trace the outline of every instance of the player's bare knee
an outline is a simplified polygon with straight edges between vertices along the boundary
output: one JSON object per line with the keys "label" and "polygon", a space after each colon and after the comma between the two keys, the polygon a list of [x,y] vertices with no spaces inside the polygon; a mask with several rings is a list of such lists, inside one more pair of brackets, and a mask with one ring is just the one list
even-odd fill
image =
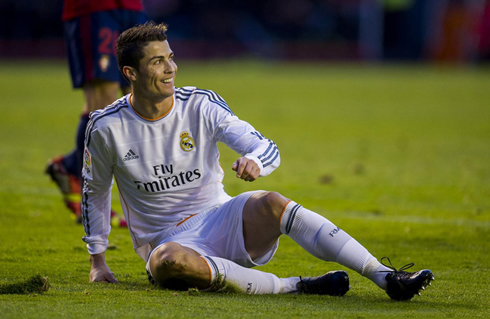
{"label": "player's bare knee", "polygon": [[260,202],[261,207],[260,211],[267,217],[271,217],[275,219],[279,219],[283,209],[288,201],[285,197],[280,194],[276,192],[266,192],[261,195]]}
{"label": "player's bare knee", "polygon": [[185,263],[185,256],[187,253],[182,246],[176,243],[170,242],[162,245],[153,253],[151,258],[150,265],[157,278],[157,280],[169,278],[174,277],[180,277],[186,268]]}
{"label": "player's bare knee", "polygon": [[195,252],[176,243],[169,242],[160,246],[151,256],[150,265],[153,277],[157,284],[165,288],[176,290],[186,290],[193,287],[201,289],[207,288],[209,284],[209,271],[205,263]]}

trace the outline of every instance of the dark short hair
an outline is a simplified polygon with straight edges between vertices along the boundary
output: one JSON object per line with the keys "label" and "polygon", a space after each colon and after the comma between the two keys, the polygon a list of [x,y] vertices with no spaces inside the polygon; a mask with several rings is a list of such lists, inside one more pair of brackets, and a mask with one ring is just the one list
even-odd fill
{"label": "dark short hair", "polygon": [[122,70],[124,66],[130,66],[139,69],[139,62],[144,56],[143,49],[147,44],[148,42],[157,41],[163,41],[167,40],[166,32],[168,27],[165,23],[157,24],[153,21],[149,21],[144,24],[138,25],[123,32],[117,39],[116,46],[118,65],[121,72],[125,78],[129,81],[125,76]]}

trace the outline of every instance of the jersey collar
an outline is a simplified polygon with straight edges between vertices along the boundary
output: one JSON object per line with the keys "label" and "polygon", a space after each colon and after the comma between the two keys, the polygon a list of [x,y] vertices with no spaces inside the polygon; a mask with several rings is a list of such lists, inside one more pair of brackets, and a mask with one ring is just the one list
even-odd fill
{"label": "jersey collar", "polygon": [[172,111],[174,107],[175,102],[175,98],[173,94],[172,98],[172,104],[168,111],[164,114],[157,118],[153,119],[152,119],[145,117],[138,112],[133,106],[131,100],[132,93],[129,93],[127,97],[127,102],[133,112],[139,117],[147,121],[154,122],[166,117]]}

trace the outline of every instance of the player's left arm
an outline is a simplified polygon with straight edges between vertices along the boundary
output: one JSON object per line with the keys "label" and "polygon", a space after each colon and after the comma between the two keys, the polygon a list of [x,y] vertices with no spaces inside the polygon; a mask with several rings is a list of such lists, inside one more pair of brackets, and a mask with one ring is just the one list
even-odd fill
{"label": "player's left arm", "polygon": [[276,144],[271,140],[265,137],[246,121],[241,120],[234,114],[224,101],[220,97],[219,104],[209,100],[205,113],[208,127],[216,140],[224,143],[229,147],[241,155],[232,165],[232,169],[236,172],[236,176],[246,181],[253,181],[260,177],[268,175],[278,167],[280,163],[280,155]]}
{"label": "player's left arm", "polygon": [[[253,181],[260,177],[266,176],[273,172],[280,164],[280,154],[276,144],[271,140],[266,138],[256,130],[248,123],[235,118],[231,119],[232,123],[227,123],[227,127],[223,130],[228,133],[228,137],[225,139],[224,143],[233,149],[242,156],[232,165],[232,169],[237,172],[237,177],[247,181]],[[237,131],[242,134],[231,133],[229,131]]]}
{"label": "player's left arm", "polygon": [[259,177],[261,172],[261,168],[256,161],[250,158],[244,156],[239,158],[234,162],[232,166],[232,170],[236,172],[236,177],[250,182],[255,180]]}

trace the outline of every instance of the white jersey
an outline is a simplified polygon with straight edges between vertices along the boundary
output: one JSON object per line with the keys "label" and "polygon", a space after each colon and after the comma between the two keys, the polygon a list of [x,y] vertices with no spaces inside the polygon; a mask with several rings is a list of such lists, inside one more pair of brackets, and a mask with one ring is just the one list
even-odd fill
{"label": "white jersey", "polygon": [[83,175],[84,181],[82,204],[82,213],[86,235],[84,239],[90,254],[97,254],[106,251],[110,229],[111,189],[114,176],[118,187],[121,203],[135,250],[145,260],[151,249],[150,244],[162,231],[190,216],[228,201],[231,197],[224,192],[222,181],[224,172],[219,163],[219,153],[216,142],[222,142],[241,155],[253,159],[261,169],[260,177],[270,174],[280,163],[279,152],[274,142],[266,138],[247,123],[235,116],[223,99],[212,91],[198,89],[194,87],[176,88],[171,109],[162,117],[152,120],[144,118],[133,109],[128,95],[102,110],[93,112],[86,133]]}

